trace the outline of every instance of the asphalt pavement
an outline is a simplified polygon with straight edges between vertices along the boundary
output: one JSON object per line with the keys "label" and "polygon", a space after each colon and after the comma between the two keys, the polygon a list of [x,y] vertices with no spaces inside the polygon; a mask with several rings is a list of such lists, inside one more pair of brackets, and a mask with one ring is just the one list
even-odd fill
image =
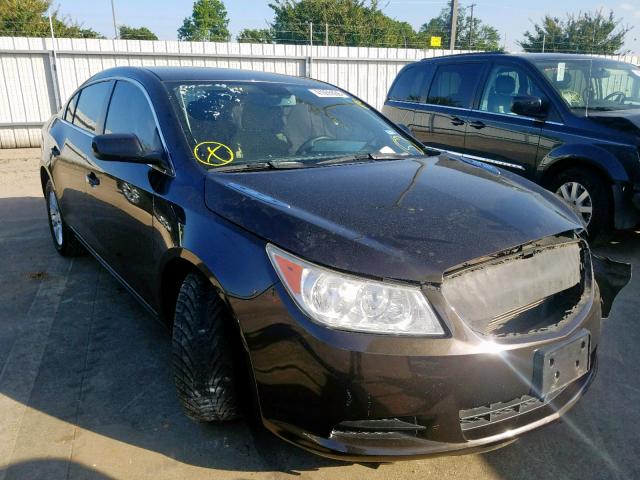
{"label": "asphalt pavement", "polygon": [[[263,430],[241,421],[224,425],[195,424],[181,413],[172,383],[169,334],[89,255],[70,260],[58,257],[51,243],[38,176],[37,150],[0,151],[0,401],[0,479],[267,479],[291,477],[315,479],[579,479],[640,478],[640,374],[637,362],[640,357],[640,279],[634,278],[616,301],[610,319],[605,319],[598,374],[589,392],[563,420],[526,435],[508,447],[487,453],[376,465],[348,464],[316,457],[283,442]],[[619,233],[612,242],[594,250],[640,267],[640,230]]]}

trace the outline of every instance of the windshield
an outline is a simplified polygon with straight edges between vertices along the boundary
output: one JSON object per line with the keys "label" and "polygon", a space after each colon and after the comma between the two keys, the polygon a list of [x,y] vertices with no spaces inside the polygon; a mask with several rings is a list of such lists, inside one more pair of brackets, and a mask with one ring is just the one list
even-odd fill
{"label": "windshield", "polygon": [[640,69],[630,64],[610,60],[590,58],[580,59],[569,59],[555,60],[533,60],[536,66],[547,78],[553,87],[560,95],[570,108],[577,112],[602,111],[609,111],[640,108]]}
{"label": "windshield", "polygon": [[195,160],[207,168],[229,167],[267,162],[293,162],[306,165],[353,155],[359,157],[370,154],[396,156],[418,155],[423,153],[422,149],[407,139],[405,135],[381,118],[363,103],[343,92],[327,85],[310,86],[262,82],[183,82],[169,85],[182,127],[192,147]]}

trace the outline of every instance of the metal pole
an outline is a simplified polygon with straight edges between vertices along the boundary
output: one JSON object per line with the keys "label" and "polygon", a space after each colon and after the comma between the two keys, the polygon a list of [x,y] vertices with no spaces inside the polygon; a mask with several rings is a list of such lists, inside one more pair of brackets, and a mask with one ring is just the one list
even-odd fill
{"label": "metal pole", "polygon": [[328,23],[325,23],[325,46],[329,47],[329,30]]}
{"label": "metal pole", "polygon": [[457,31],[457,26],[458,4],[458,0],[452,0],[451,7],[451,11],[450,34],[450,49],[452,52],[455,48],[455,46]]}
{"label": "metal pole", "polygon": [[468,49],[471,50],[472,46],[472,41],[474,25],[473,24],[474,8],[476,4],[472,3],[470,6],[470,23],[469,32],[468,45]]}
{"label": "metal pole", "polygon": [[543,54],[545,52],[546,40],[546,33],[543,33],[542,51]]}
{"label": "metal pole", "polygon": [[53,70],[51,75],[54,86],[53,90],[54,92],[54,98],[56,107],[56,111],[60,110],[62,105],[60,92],[57,63],[57,53],[56,42],[51,14],[49,14],[49,21],[50,31],[52,42],[52,46],[53,58],[50,62],[51,69]]}
{"label": "metal pole", "polygon": [[115,10],[114,1],[115,0],[111,0],[111,4],[112,14],[113,24],[115,39],[119,39],[119,35],[117,27]]}
{"label": "metal pole", "polygon": [[313,22],[310,22],[309,27],[309,40],[310,46],[313,46]]}

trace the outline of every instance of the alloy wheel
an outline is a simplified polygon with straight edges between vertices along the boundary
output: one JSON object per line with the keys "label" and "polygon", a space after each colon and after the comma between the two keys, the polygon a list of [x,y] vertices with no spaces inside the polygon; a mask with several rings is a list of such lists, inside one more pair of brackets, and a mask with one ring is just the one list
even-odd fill
{"label": "alloy wheel", "polygon": [[557,189],[555,193],[571,205],[574,209],[583,219],[585,226],[588,226],[592,218],[593,210],[592,198],[585,186],[577,182],[566,182]]}
{"label": "alloy wheel", "polygon": [[56,241],[57,245],[62,246],[63,242],[63,227],[62,220],[58,203],[54,192],[50,190],[49,195],[49,215],[52,229],[55,241]]}

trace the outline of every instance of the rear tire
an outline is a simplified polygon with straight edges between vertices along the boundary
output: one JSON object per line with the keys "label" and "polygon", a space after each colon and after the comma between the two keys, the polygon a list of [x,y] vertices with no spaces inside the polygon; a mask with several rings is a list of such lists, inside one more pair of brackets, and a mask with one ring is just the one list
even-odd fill
{"label": "rear tire", "polygon": [[[613,228],[611,212],[611,198],[609,182],[596,172],[587,168],[573,167],[560,172],[549,184],[549,189],[569,203],[583,219],[590,209],[590,217],[586,228],[589,240],[593,242],[603,242],[611,235]],[[585,191],[587,197],[582,196]]]}
{"label": "rear tire", "polygon": [[64,221],[57,197],[52,184],[51,180],[48,180],[45,189],[45,197],[50,231],[54,246],[59,254],[65,257],[72,257],[82,255],[85,251],[75,234],[67,225]]}
{"label": "rear tire", "polygon": [[233,363],[234,354],[233,349],[235,332],[223,301],[205,278],[197,273],[190,273],[186,277],[181,287],[176,304],[172,341],[174,376],[177,392],[186,415],[197,421],[205,422],[218,421],[229,421],[240,417]]}

